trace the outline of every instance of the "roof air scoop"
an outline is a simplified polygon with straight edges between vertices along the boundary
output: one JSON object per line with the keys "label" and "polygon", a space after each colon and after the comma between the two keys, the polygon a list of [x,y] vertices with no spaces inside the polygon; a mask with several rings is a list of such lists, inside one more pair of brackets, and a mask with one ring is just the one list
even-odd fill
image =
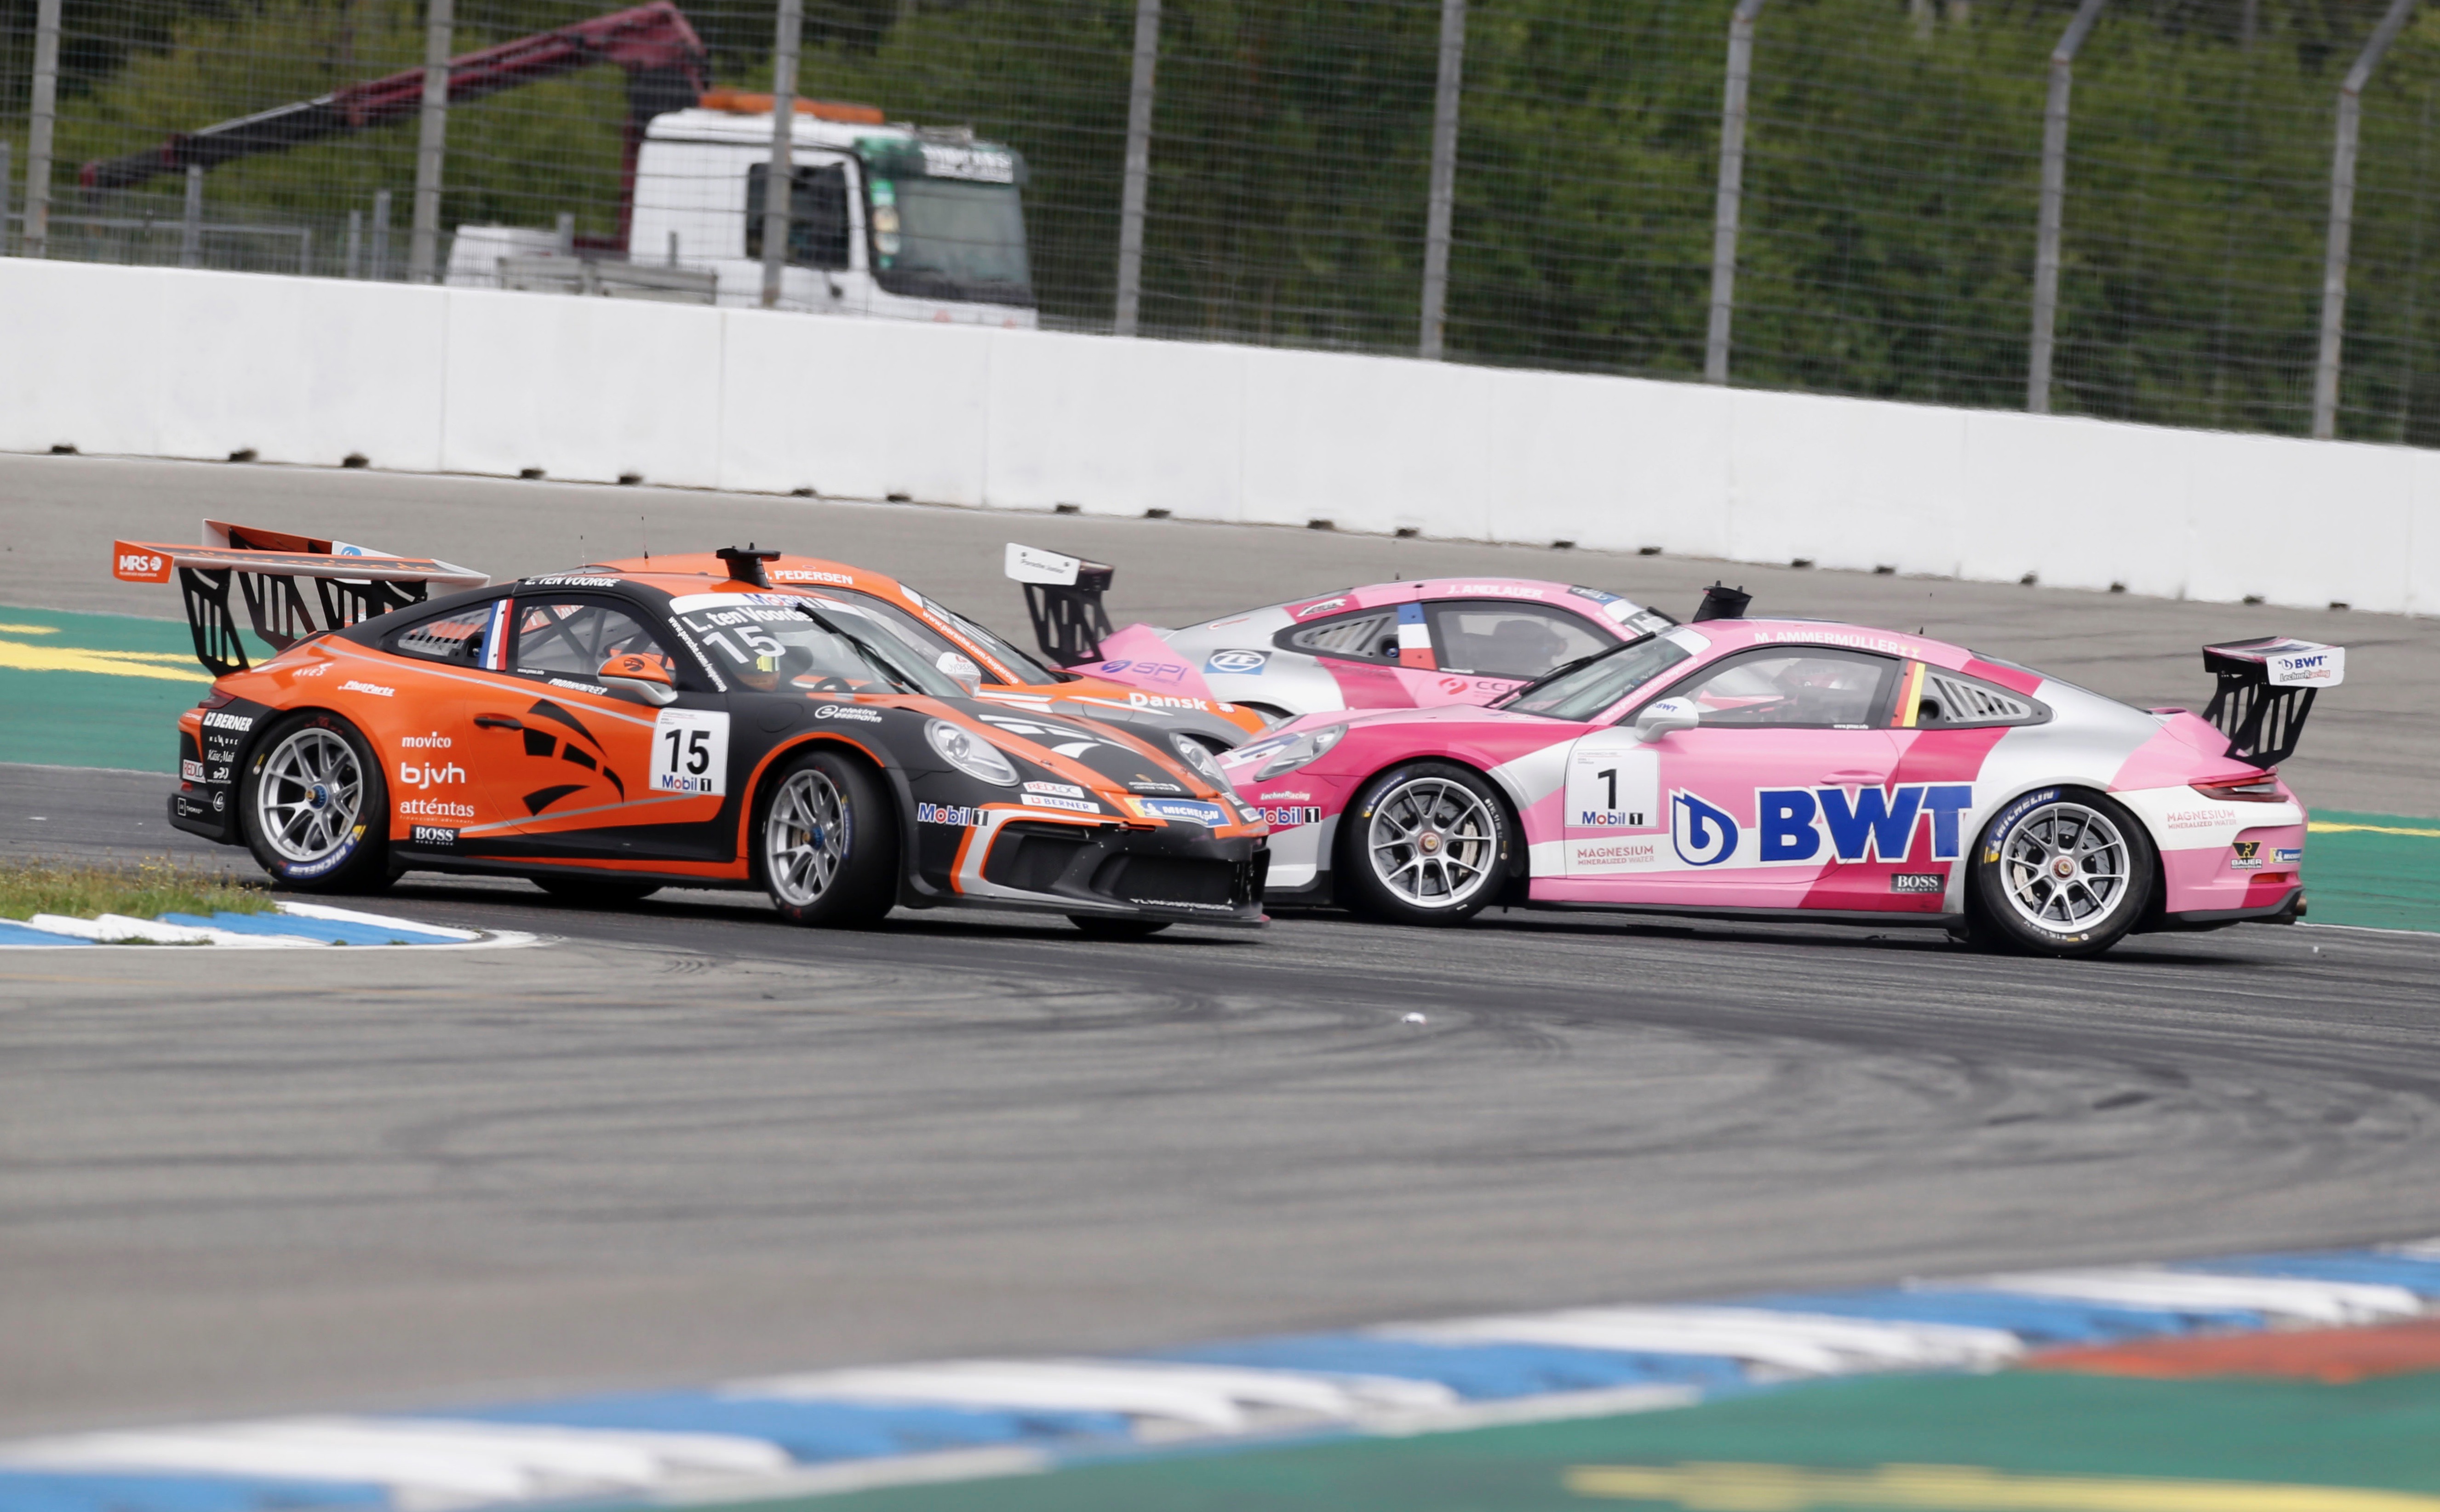
{"label": "roof air scoop", "polygon": [[772,586],[766,576],[763,563],[780,559],[782,553],[776,549],[758,549],[750,542],[747,548],[725,547],[718,550],[714,555],[727,566],[729,579],[766,589]]}
{"label": "roof air scoop", "polygon": [[1695,622],[1718,619],[1743,619],[1752,596],[1740,588],[1731,589],[1717,579],[1706,591],[1700,605],[1693,617]]}

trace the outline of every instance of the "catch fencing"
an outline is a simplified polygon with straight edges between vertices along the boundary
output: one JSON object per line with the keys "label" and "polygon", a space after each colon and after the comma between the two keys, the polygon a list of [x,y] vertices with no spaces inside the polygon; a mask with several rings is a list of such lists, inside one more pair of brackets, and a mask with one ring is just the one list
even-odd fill
{"label": "catch fencing", "polygon": [[[691,62],[583,31],[604,0],[0,0],[0,250],[57,258],[387,279],[437,276],[460,225],[520,227],[525,251],[623,258],[632,123],[717,87],[871,103],[893,119],[964,125],[1024,154],[1034,298],[1051,329],[1378,353],[2246,430],[2440,445],[2440,226],[2433,223],[2440,20],[2401,0],[681,0]],[[269,113],[254,133],[299,132],[320,101],[317,131],[281,151],[203,162],[185,133]],[[446,59],[527,45],[453,98]]]}

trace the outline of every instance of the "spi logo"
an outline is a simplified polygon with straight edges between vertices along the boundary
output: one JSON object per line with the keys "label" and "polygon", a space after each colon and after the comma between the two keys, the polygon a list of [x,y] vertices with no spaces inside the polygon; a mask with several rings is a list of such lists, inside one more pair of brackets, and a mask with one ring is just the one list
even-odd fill
{"label": "spi logo", "polygon": [[1737,849],[1740,828],[1729,813],[1691,793],[1673,790],[1671,797],[1671,837],[1678,859],[1693,866],[1712,866],[1730,860]]}
{"label": "spi logo", "polygon": [[1961,854],[1959,815],[1972,806],[1972,785],[1910,783],[1888,789],[1861,787],[1851,795],[1845,788],[1762,790],[1757,792],[1758,860],[1763,863],[1803,863],[1820,858],[1826,830],[1833,858],[1841,863],[1905,861],[1922,822],[1930,822],[1932,860],[1954,860]]}
{"label": "spi logo", "polygon": [[1267,652],[1251,649],[1223,649],[1212,652],[1208,658],[1203,669],[1207,674],[1259,675],[1266,668]]}

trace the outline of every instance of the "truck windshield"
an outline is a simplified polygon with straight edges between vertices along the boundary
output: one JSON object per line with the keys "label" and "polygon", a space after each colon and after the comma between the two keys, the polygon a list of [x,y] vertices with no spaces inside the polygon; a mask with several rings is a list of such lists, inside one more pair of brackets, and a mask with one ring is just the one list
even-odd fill
{"label": "truck windshield", "polygon": [[909,296],[1032,306],[1033,302],[1020,194],[1014,186],[940,179],[874,177],[870,182],[873,255],[877,280],[888,292]]}

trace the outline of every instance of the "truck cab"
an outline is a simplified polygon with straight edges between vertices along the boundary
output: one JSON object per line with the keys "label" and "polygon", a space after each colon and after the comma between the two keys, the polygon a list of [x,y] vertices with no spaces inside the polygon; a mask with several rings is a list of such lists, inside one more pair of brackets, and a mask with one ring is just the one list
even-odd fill
{"label": "truck cab", "polygon": [[[1037,325],[1021,200],[1026,165],[1010,147],[976,140],[971,132],[883,124],[877,110],[800,100],[794,119],[790,236],[780,303],[788,310],[1032,329]],[[646,129],[636,167],[628,255],[634,265],[666,264],[715,273],[720,305],[760,305],[764,200],[774,123],[768,98],[712,93],[702,105],[657,115]]]}

